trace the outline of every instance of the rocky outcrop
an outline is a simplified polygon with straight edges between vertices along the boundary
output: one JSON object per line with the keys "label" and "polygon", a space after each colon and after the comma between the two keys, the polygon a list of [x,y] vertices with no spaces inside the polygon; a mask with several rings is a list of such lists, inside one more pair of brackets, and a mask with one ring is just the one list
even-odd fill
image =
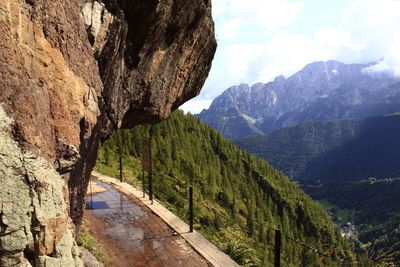
{"label": "rocky outcrop", "polygon": [[156,122],[167,117],[171,111],[190,98],[197,95],[207,76],[216,47],[209,0],[115,0],[111,1],[11,0],[0,0],[0,140],[0,266],[80,266],[81,262],[74,238],[79,228],[83,212],[83,203],[89,176],[96,159],[99,146],[120,127],[132,127],[143,122]]}
{"label": "rocky outcrop", "polygon": [[85,267],[105,267],[103,266],[105,265],[100,262],[98,260],[90,251],[83,247],[79,247],[82,255],[82,257],[81,257]]}

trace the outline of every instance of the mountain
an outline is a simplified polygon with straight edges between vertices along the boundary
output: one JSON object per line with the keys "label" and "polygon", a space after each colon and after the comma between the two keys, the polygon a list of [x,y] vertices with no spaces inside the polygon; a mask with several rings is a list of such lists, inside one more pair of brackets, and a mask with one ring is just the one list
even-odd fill
{"label": "mountain", "polygon": [[296,126],[279,129],[270,134],[261,136],[244,138],[235,141],[238,146],[269,161],[272,165],[296,180],[360,180],[370,177],[383,178],[400,176],[400,115],[376,117],[359,120],[342,120],[319,122],[306,122]]}
{"label": "mountain", "polygon": [[[195,228],[239,263],[244,266],[271,266],[273,261],[274,228],[279,227],[283,233],[282,266],[352,266],[354,257],[348,245],[322,208],[284,175],[275,169],[265,161],[237,148],[234,144],[224,139],[221,134],[210,128],[193,115],[185,115],[181,112],[174,112],[170,119],[156,125],[139,126],[131,130],[118,131],[116,135],[102,146],[95,170],[114,176],[119,174],[118,155],[122,154],[124,165],[124,180],[141,187],[140,179],[142,172],[141,168],[140,147],[142,137],[150,135],[152,140],[155,196],[174,212],[187,221],[188,215],[187,187],[191,184],[194,188],[195,202]],[[294,238],[331,256],[334,260],[329,257],[316,254],[306,246],[293,242]],[[337,261],[346,258],[343,264]]]}
{"label": "mountain", "polygon": [[295,74],[287,79],[281,75],[273,81],[268,83],[258,83],[251,86],[243,84],[229,88],[213,101],[209,109],[203,111],[197,116],[203,121],[213,128],[219,131],[227,138],[233,139],[267,133],[280,128],[291,126],[307,121],[320,121],[351,118],[363,118],[387,114],[400,110],[400,78],[393,77],[389,74],[372,72],[370,67],[376,63],[364,64],[346,64],[335,61],[311,63]]}

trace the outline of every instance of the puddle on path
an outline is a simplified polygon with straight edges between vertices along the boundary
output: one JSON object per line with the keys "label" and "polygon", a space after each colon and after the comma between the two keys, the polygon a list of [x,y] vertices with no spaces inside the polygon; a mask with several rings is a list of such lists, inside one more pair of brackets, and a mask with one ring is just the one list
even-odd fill
{"label": "puddle on path", "polygon": [[109,184],[102,182],[96,181],[96,186],[103,187],[106,191],[94,193],[92,195],[88,194],[87,201],[88,212],[103,222],[105,226],[100,228],[102,232],[100,234],[116,243],[119,248],[125,252],[121,253],[129,254],[130,260],[134,260],[136,266],[142,266],[138,263],[143,263],[144,266],[208,266],[207,262],[201,257],[178,235],[138,199],[134,197],[128,197],[116,190]]}
{"label": "puddle on path", "polygon": [[141,244],[145,237],[144,229],[134,225],[143,226],[141,222],[149,221],[145,213],[142,208],[143,204],[134,202],[128,199],[128,197],[116,190],[109,184],[101,182],[96,182],[97,185],[107,189],[103,192],[95,193],[87,198],[87,204],[94,216],[103,220],[109,227],[103,231],[104,233],[109,236],[125,249],[131,250],[141,246]]}

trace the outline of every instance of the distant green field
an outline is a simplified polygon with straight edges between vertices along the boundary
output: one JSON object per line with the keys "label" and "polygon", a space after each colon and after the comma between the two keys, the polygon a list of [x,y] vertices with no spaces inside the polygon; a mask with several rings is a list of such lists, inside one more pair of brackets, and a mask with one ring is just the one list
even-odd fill
{"label": "distant green field", "polygon": [[[352,220],[352,215],[353,211],[349,209],[343,209],[331,203],[326,199],[319,199],[321,200],[317,200],[324,209],[326,210],[330,208],[334,208],[336,211],[336,216],[341,218],[343,220],[339,222],[341,223],[345,223],[353,221]],[[337,219],[333,221],[336,223],[338,223]]]}

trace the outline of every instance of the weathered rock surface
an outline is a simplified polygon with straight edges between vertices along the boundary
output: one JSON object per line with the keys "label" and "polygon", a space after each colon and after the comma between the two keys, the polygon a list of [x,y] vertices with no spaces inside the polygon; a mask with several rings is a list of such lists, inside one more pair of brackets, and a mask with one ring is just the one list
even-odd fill
{"label": "weathered rock surface", "polygon": [[104,264],[103,264],[97,260],[95,256],[89,251],[85,248],[83,247],[79,247],[79,248],[81,252],[81,256],[83,263],[85,267],[104,267]]}
{"label": "weathered rock surface", "polygon": [[172,110],[198,93],[207,76],[216,47],[209,0],[116,0],[112,1],[10,0],[0,0],[0,247],[0,266],[81,266],[78,249],[74,239],[82,218],[84,198],[89,176],[96,159],[99,146],[120,127],[132,127],[143,122],[154,122],[166,118]]}

